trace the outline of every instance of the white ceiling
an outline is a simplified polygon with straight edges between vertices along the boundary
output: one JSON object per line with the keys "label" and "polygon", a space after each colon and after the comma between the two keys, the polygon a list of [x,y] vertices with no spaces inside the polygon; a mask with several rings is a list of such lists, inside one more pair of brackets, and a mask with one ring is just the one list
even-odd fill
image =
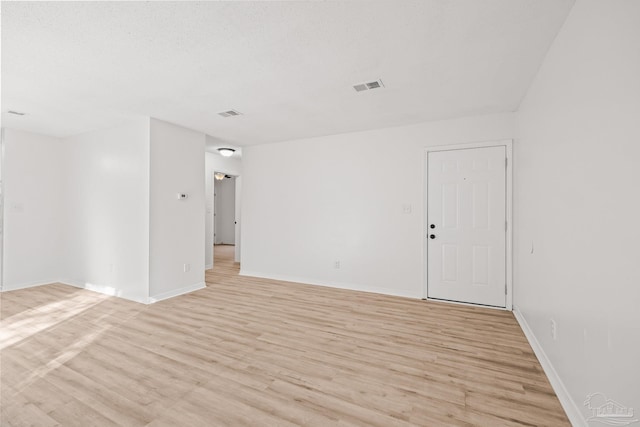
{"label": "white ceiling", "polygon": [[[130,117],[151,116],[209,134],[211,145],[241,146],[399,125],[478,114],[515,111],[574,0],[397,0],[393,1],[269,2],[2,2],[2,125],[60,137],[114,125]],[[381,78],[387,88],[357,93],[351,85]],[[233,108],[244,115],[224,119],[216,113]],[[6,110],[24,111],[26,116],[7,115]]]}

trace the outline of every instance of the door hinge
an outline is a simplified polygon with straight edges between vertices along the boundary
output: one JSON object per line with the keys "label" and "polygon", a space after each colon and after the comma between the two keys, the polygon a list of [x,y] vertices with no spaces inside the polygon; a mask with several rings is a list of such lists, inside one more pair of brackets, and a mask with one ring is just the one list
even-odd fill
{"label": "door hinge", "polygon": [[508,158],[505,158],[505,168],[509,167],[508,166]]}
{"label": "door hinge", "polygon": [[508,231],[508,223],[509,222],[505,221],[505,231]]}
{"label": "door hinge", "polygon": [[505,294],[506,296],[508,292],[507,291],[507,286],[505,283]]}

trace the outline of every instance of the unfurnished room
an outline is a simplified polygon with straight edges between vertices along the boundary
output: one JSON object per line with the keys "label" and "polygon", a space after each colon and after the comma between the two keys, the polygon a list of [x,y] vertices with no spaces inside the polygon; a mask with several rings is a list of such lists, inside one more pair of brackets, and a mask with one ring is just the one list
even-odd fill
{"label": "unfurnished room", "polygon": [[190,426],[640,426],[640,0],[393,0],[273,1],[1,1],[0,266],[0,426]]}

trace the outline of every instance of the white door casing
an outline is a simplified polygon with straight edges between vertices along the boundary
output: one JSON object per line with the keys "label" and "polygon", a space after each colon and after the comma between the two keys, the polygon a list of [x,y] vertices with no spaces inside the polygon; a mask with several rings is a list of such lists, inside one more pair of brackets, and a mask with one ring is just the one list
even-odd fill
{"label": "white door casing", "polygon": [[427,298],[491,306],[510,309],[510,270],[510,231],[507,227],[507,220],[510,215],[509,181],[510,171],[507,166],[507,157],[511,147],[504,144],[491,146],[481,144],[475,148],[432,149],[427,152],[426,236],[426,294]]}
{"label": "white door casing", "polygon": [[241,200],[241,195],[242,181],[241,176],[236,176],[235,199],[235,245],[234,262],[241,262]]}

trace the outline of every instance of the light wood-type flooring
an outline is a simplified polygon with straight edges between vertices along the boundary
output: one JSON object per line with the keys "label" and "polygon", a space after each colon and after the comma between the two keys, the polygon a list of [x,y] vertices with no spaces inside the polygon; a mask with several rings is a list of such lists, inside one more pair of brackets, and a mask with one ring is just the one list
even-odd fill
{"label": "light wood-type flooring", "polygon": [[512,314],[508,312],[238,276],[238,264],[233,264],[233,247],[216,247],[216,267],[206,273],[208,288],[148,306],[59,284],[2,293],[1,426],[294,426],[561,426],[570,425],[540,366]]}

